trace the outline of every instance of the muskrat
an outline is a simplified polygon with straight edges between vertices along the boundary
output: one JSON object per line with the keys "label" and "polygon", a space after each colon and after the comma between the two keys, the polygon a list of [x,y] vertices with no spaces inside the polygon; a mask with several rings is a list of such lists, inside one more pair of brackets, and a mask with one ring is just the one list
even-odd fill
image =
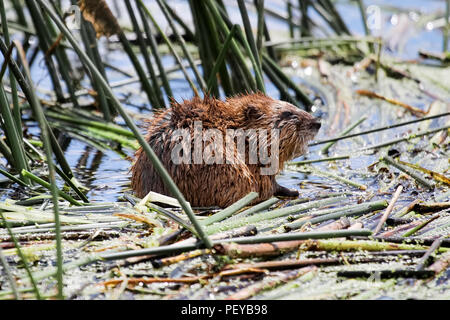
{"label": "muskrat", "polygon": [[[275,177],[283,167],[285,162],[306,153],[307,144],[317,133],[321,125],[313,116],[289,103],[273,99],[261,93],[231,97],[223,101],[207,96],[203,98],[198,97],[178,103],[173,100],[171,107],[155,114],[148,122],[148,131],[145,139],[153,149],[186,199],[193,207],[208,207],[213,206],[226,207],[253,191],[259,192],[259,197],[253,203],[261,202],[273,196],[298,197],[298,191],[281,186],[276,182]],[[132,167],[132,188],[137,196],[142,198],[150,191],[171,195],[141,147],[136,153],[135,161]],[[255,159],[255,150],[267,145],[267,157],[259,159]],[[272,173],[266,158],[270,156],[276,168]],[[244,149],[235,138],[243,137],[245,132]],[[259,139],[261,132],[269,132],[266,136],[267,140]],[[202,150],[207,155],[199,160]],[[230,133],[236,134],[228,139],[226,135]],[[263,173],[263,168],[269,172]]]}

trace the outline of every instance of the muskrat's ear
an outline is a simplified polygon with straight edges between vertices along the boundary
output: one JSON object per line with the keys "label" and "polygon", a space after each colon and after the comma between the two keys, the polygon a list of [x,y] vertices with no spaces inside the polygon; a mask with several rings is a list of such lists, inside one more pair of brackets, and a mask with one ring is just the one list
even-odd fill
{"label": "muskrat's ear", "polygon": [[244,110],[246,120],[255,120],[263,116],[263,112],[257,106],[250,104],[246,106],[245,111]]}

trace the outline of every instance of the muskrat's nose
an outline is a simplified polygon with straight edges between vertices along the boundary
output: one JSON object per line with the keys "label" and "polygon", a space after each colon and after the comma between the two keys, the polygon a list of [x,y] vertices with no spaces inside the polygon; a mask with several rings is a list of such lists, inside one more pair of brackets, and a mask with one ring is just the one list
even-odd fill
{"label": "muskrat's nose", "polygon": [[321,123],[317,121],[313,121],[311,124],[311,129],[318,131],[320,129],[321,125]]}

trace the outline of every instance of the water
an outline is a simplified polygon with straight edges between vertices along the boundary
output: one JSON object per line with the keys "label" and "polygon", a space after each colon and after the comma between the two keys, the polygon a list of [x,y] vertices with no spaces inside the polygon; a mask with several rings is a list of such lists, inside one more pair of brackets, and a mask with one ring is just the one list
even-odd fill
{"label": "water", "polygon": [[[445,12],[445,1],[364,1],[365,6],[376,5],[380,10],[381,23],[372,31],[376,35],[391,36],[391,48],[387,54],[399,59],[415,59],[419,49],[435,52],[440,52],[442,48],[442,34],[440,29],[426,30],[427,23],[417,24],[416,22],[430,15]],[[129,189],[129,170],[131,162],[113,151],[99,151],[85,143],[75,139],[69,139],[65,146],[66,157],[78,180],[91,189],[87,195],[90,201],[114,201]],[[326,105],[320,109],[324,115],[322,129],[316,139],[321,139],[336,135],[342,128],[367,113],[370,117],[358,128],[362,130],[410,119],[399,117],[378,100],[354,101],[354,96],[349,103],[352,110],[349,117],[336,121],[337,114]],[[289,170],[281,174],[278,179],[281,184],[296,188],[305,188],[310,192],[321,190],[341,190],[343,186],[335,182]],[[137,84],[115,89],[116,95],[125,102],[132,113],[151,114],[145,95]],[[402,128],[370,135],[362,138],[340,141],[331,154],[346,154],[350,150],[394,138],[395,133],[402,133],[406,130]],[[396,86],[392,80],[387,79],[383,84],[378,85],[377,89],[384,89],[388,86],[392,86],[392,91],[400,95],[399,100],[419,106],[426,106],[434,100],[423,95],[409,83],[401,87]],[[351,1],[338,1],[337,8],[353,34],[364,36],[364,31],[358,7]],[[358,74],[356,82],[346,76],[342,76],[352,68],[336,66],[332,68],[331,80],[350,94],[363,83],[374,80],[364,79],[364,75]],[[365,155],[340,164],[346,164],[341,170],[347,174],[356,173],[355,179],[362,183],[373,181],[364,178],[362,174],[366,172],[366,167],[377,160],[377,156]],[[320,84],[320,77],[315,69],[305,72],[306,68],[290,68],[294,81],[303,81],[306,85],[310,84],[324,91],[330,90],[330,84]],[[134,70],[122,51],[104,48],[103,57],[107,63],[129,72]],[[176,100],[191,98],[192,93],[187,83],[179,72],[171,82]],[[33,65],[32,76],[38,87],[51,88],[50,80],[46,73],[42,57],[37,57],[40,62]],[[284,22],[268,17],[268,25],[274,41],[286,38],[288,30]],[[192,21],[188,13],[187,1],[168,1],[174,5],[177,12],[183,12],[183,17],[189,25]],[[265,0],[267,7],[279,12],[285,13],[285,2],[280,0]],[[234,22],[240,23],[240,17],[235,1],[226,1],[230,6],[229,12]],[[154,13],[162,23],[163,30],[169,30],[155,3],[151,1],[146,1]],[[108,77],[111,83],[127,79],[122,73],[108,69]],[[407,29],[399,40],[391,31],[398,27],[401,16]],[[278,92],[274,86],[267,82],[267,94],[278,99]],[[163,62],[169,67],[176,64],[172,56],[166,56]],[[320,157],[316,151],[322,146],[311,148],[310,154],[306,157],[315,158]],[[123,10],[120,16],[121,23],[127,23],[127,17]],[[320,169],[329,170],[328,163],[317,165]],[[448,99],[448,92],[437,90],[440,94]],[[254,25],[255,17],[254,12],[250,11],[251,20]],[[123,150],[131,158],[134,153],[130,150]],[[414,89],[414,96],[409,95]],[[88,88],[90,83],[84,83]]]}

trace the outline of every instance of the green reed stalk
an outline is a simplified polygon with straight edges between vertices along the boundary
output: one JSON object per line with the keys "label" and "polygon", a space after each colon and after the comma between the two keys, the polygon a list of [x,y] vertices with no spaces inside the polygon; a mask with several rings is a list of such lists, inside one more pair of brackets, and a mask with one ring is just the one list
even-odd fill
{"label": "green reed stalk", "polygon": [[132,47],[126,36],[122,30],[120,30],[118,35],[119,39],[122,44],[123,48],[127,54],[135,69],[139,77],[144,90],[149,100],[153,107],[158,107],[158,101],[154,89],[151,85],[135,53],[134,52]]}
{"label": "green reed stalk", "polygon": [[259,70],[261,73],[262,63],[261,65],[260,55],[258,51],[257,47],[253,34],[247,10],[245,5],[244,0],[237,0],[238,4],[244,26],[246,36],[249,47],[250,46],[252,54],[255,60]]}
{"label": "green reed stalk", "polygon": [[[13,107],[13,111],[12,111],[14,119],[16,123],[16,129],[18,129],[17,133],[21,140],[23,136],[21,128],[22,128],[21,114],[17,91],[17,86],[16,81],[11,71],[9,75],[10,80],[11,92]],[[3,35],[5,40],[5,43],[12,48],[12,45],[9,34],[8,25],[4,4],[3,0],[0,4],[0,14],[1,18]]]}
{"label": "green reed stalk", "polygon": [[399,143],[400,142],[406,141],[427,135],[435,133],[441,131],[450,129],[450,125],[445,126],[419,133],[411,134],[405,137],[401,138],[395,139],[375,145],[370,146],[362,148],[358,150],[355,151],[357,152],[361,152],[369,150],[376,149],[388,146]]}
{"label": "green reed stalk", "polygon": [[[20,60],[24,69],[23,75],[19,67],[15,61],[16,60],[8,60],[9,65],[10,69],[13,73],[16,80],[22,89],[22,90],[32,109],[33,110],[42,109],[39,100],[36,95],[32,86],[31,77],[27,70],[24,66],[26,66],[26,61],[22,61],[23,57],[19,55]],[[56,138],[50,128],[44,115],[42,120],[46,127],[47,131],[54,154],[58,162],[66,175],[72,179],[75,179],[71,169],[66,160],[63,152]],[[0,37],[0,50],[3,54],[5,56],[8,51],[7,47],[3,40]]]}
{"label": "green reed stalk", "polygon": [[[361,190],[366,190],[367,186],[353,181],[343,177],[334,174],[327,171],[323,171],[313,167],[310,167],[310,170],[306,169],[305,173],[306,172],[310,172],[313,174],[326,177],[346,184],[357,188]],[[304,170],[297,169],[297,170],[302,171]]]}
{"label": "green reed stalk", "polygon": [[259,60],[262,61],[262,52],[263,44],[264,24],[264,0],[257,0],[255,4],[257,11],[257,22],[258,20],[257,29],[257,36],[256,43],[257,51],[259,54]]}
{"label": "green reed stalk", "polygon": [[131,138],[134,138],[134,134],[130,131],[121,127],[118,125],[111,123],[105,123],[82,118],[78,117],[75,118],[68,115],[62,114],[49,110],[45,113],[51,118],[52,118],[68,122],[98,129],[108,132],[116,133],[116,134]]}
{"label": "green reed stalk", "polygon": [[41,295],[36,282],[30,269],[26,258],[21,249],[21,247],[19,243],[13,233],[10,226],[8,221],[5,218],[2,211],[0,211],[0,215],[3,222],[6,227],[11,238],[14,244],[18,254],[25,268],[31,283],[37,299],[39,300],[41,299]]}
{"label": "green reed stalk", "polygon": [[[141,6],[138,4],[137,6],[146,35],[146,37],[149,42],[151,51],[158,67],[160,77],[167,97],[173,97],[173,93],[168,80],[167,75],[161,60],[155,39],[151,30],[151,28],[145,16],[145,14]],[[161,105],[161,106],[165,106],[165,103]]]}
{"label": "green reed stalk", "polygon": [[407,237],[411,236],[418,231],[427,225],[431,222],[435,220],[441,216],[438,215],[436,215],[428,219],[419,225],[409,230],[403,234],[402,233],[402,237]]}
{"label": "green reed stalk", "polygon": [[[220,34],[217,24],[210,10],[206,7],[205,3],[193,0],[189,0],[196,28],[198,46],[204,72],[205,78],[211,77],[213,67],[220,54],[220,48],[222,47],[223,41],[226,37]],[[220,79],[221,84],[226,96],[230,96],[236,94],[230,74],[233,73],[233,81],[235,76],[244,79],[244,75],[239,67],[233,67],[236,63],[232,52],[227,59],[231,67],[229,71],[225,62],[220,67],[218,71],[219,72],[218,79]],[[214,86],[209,93],[217,97],[220,95],[218,86]],[[249,88],[246,80],[244,80],[244,87]],[[240,83],[237,89],[242,90]]]}
{"label": "green reed stalk", "polygon": [[[88,30],[93,27],[81,17],[80,29],[80,33],[87,53],[91,58],[94,62],[96,66],[102,73],[105,78],[105,73],[102,61],[99,54],[95,37],[93,38],[88,34],[92,32],[92,30]],[[106,96],[101,86],[99,85],[94,77],[90,76],[91,80],[92,86],[97,93],[100,108],[102,112],[104,120],[108,122],[112,120],[109,106],[107,102]]]}
{"label": "green reed stalk", "polygon": [[296,106],[300,106],[303,105],[303,104],[290,94],[288,88],[285,84],[272,69],[267,62],[263,56],[262,65],[263,69],[265,73],[270,80],[280,93],[280,99],[291,103]]}
{"label": "green reed stalk", "polygon": [[155,72],[152,64],[148,50],[141,31],[136,17],[132,8],[130,0],[126,0],[125,2],[133,27],[135,33],[137,37],[138,43],[148,71],[152,80],[153,86],[153,90],[155,95],[158,100],[158,105],[153,107],[161,107],[165,105]]}
{"label": "green reed stalk", "polygon": [[173,9],[167,4],[166,0],[163,0],[164,3],[166,7],[169,12],[171,17],[182,27],[185,32],[187,38],[188,37],[190,39],[195,39],[195,35],[194,34],[181,17],[176,13],[174,9]]}
{"label": "green reed stalk", "polygon": [[327,9],[334,17],[337,22],[340,26],[344,33],[351,35],[349,34],[351,34],[349,30],[345,24],[341,16],[338,12],[331,0],[318,0],[321,2],[325,4],[326,4]]}
{"label": "green reed stalk", "polygon": [[190,77],[187,72],[183,64],[181,59],[177,53],[171,42],[160,27],[159,25],[151,13],[142,1],[143,0],[136,0],[138,4],[143,10],[148,18],[150,18],[150,19],[155,27],[161,35],[164,41],[167,45],[169,49],[177,61],[186,79],[190,85],[193,91],[196,96],[199,96],[197,89],[195,85]]}
{"label": "green reed stalk", "polygon": [[237,35],[240,37],[248,56],[249,56],[252,65],[255,73],[256,82],[257,88],[260,92],[265,93],[265,86],[262,73],[261,64],[258,65],[257,61],[256,61],[248,42],[245,38],[243,34],[242,30],[239,26],[237,30]]}
{"label": "green reed stalk", "polygon": [[[16,122],[13,117],[11,113],[10,105],[3,87],[3,83],[0,83],[0,109],[1,115],[3,119],[3,127],[14,161],[15,162],[10,164],[19,171],[23,169],[28,169],[28,164],[26,160],[26,156],[23,144],[21,137],[18,132],[21,128],[16,128]],[[29,179],[23,178],[24,182],[29,183]]]}
{"label": "green reed stalk", "polygon": [[49,49],[51,45],[44,19],[42,13],[34,0],[25,0],[36,31],[37,36],[39,40],[39,46],[44,54],[44,59],[46,63],[47,67],[53,86],[58,101],[64,101],[64,96],[62,88],[58,78],[58,75],[55,64],[52,58],[48,53]]}
{"label": "green reed stalk", "polygon": [[268,65],[284,83],[296,93],[296,97],[302,102],[305,107],[305,110],[310,111],[313,104],[313,103],[305,93],[286,75],[280,68],[275,61],[271,59],[268,55],[264,54],[263,55],[263,64],[265,61]]}
{"label": "green reed stalk", "polygon": [[153,203],[149,203],[148,206],[149,208],[166,217],[172,220],[180,225],[193,234],[195,234],[195,229],[187,222],[168,209],[163,208]]}
{"label": "green reed stalk", "polygon": [[4,157],[7,161],[7,162],[12,164],[15,162],[10,149],[9,147],[4,140],[4,138],[2,137],[0,137],[0,152]]}
{"label": "green reed stalk", "polygon": [[[232,94],[253,92],[255,87],[253,75],[251,74],[250,70],[244,70],[247,66],[245,60],[244,62],[240,61],[238,57],[232,49],[229,59],[227,59],[232,75],[230,81],[232,90]],[[218,34],[224,37],[228,36],[221,31],[222,29],[220,23],[217,23],[216,18],[213,13],[206,4],[206,2],[202,2],[203,5],[200,7],[202,10],[199,16],[202,17],[203,11],[208,17],[207,21],[208,25],[205,31],[201,37],[206,39],[211,38],[216,39]],[[226,26],[231,29],[234,25],[229,18],[224,6],[219,0],[217,8],[219,12],[219,18],[222,18]],[[224,79],[223,86],[225,91],[227,89],[228,79],[229,79],[226,66],[223,66],[223,72],[221,69],[221,80]],[[214,48],[218,48],[220,46],[216,40]],[[214,25],[214,31],[208,30]],[[206,44],[206,48],[208,48],[208,44]]]}
{"label": "green reed stalk", "polygon": [[196,218],[191,208],[163,165],[153,150],[140,133],[138,128],[122,106],[98,70],[89,58],[78,44],[77,41],[56,14],[51,9],[46,0],[37,0],[50,16],[67,38],[81,59],[90,70],[98,79],[111,99],[115,108],[120,114],[128,126],[135,135],[140,144],[154,166],[156,170],[161,177],[165,185],[169,190],[177,199],[194,226],[200,238],[207,247],[211,248],[212,244]]}
{"label": "green reed stalk", "polygon": [[226,54],[230,46],[231,42],[231,41],[235,35],[239,27],[238,25],[234,25],[231,29],[229,34],[226,39],[216,60],[216,62],[210,74],[210,76],[207,83],[207,91],[210,92],[212,91],[213,87],[217,85],[217,79],[216,75],[219,70],[222,66],[224,62]]}
{"label": "green reed stalk", "polygon": [[88,203],[89,203],[89,201],[86,196],[74,183],[70,178],[66,176],[64,172],[55,165],[55,169],[57,173],[69,186],[82,200],[83,202]]}
{"label": "green reed stalk", "polygon": [[[379,43],[379,39],[374,37],[341,36],[330,37],[331,36],[326,38],[321,38],[307,37],[276,41],[266,42],[265,45],[268,48],[273,48],[278,47],[284,45],[290,45],[287,47],[283,47],[277,49],[280,51],[295,51],[311,49],[322,49],[330,47],[343,46],[347,46],[351,44],[362,42],[377,44]],[[298,44],[295,47],[294,44]]]}
{"label": "green reed stalk", "polygon": [[[245,59],[241,51],[238,47],[236,41],[231,40],[231,49],[235,56],[236,56],[237,62],[242,68],[245,77],[249,83],[252,90],[255,90],[257,86],[255,80],[246,65]],[[230,32],[229,28],[225,22],[219,10],[215,4],[212,0],[205,0],[206,5],[207,5],[215,19],[221,31],[224,36],[228,36]],[[257,70],[255,68],[255,74],[257,74]]]}
{"label": "green reed stalk", "polygon": [[308,12],[309,1],[307,0],[298,0],[301,13],[300,23],[301,37],[310,36],[310,27],[308,19],[308,15],[307,10]]}
{"label": "green reed stalk", "polygon": [[[64,47],[58,44],[54,49],[53,53],[58,63],[58,68],[63,79],[66,84],[69,95],[74,107],[79,108],[78,100],[75,94],[75,90],[72,78],[73,78],[74,74],[71,65],[70,61],[67,56]],[[46,27],[47,36],[50,41],[49,44],[53,46],[57,40],[58,36],[55,30],[54,26],[49,19],[47,15],[43,15],[44,17],[47,28]]]}
{"label": "green reed stalk", "polygon": [[[189,0],[189,5],[196,33],[194,39],[196,43],[203,71],[204,79],[211,78],[211,70],[213,69],[214,59],[216,55],[215,51],[217,47],[220,47],[220,44],[214,22],[211,21],[211,14],[203,10],[204,8],[204,4],[198,1],[193,0]],[[208,86],[209,81],[207,81],[207,93],[218,98],[219,94],[218,86],[214,86],[212,89]]]}
{"label": "green reed stalk", "polygon": [[285,241],[292,241],[314,239],[320,239],[337,238],[353,236],[357,235],[360,236],[369,236],[373,233],[369,230],[365,229],[359,230],[348,230],[326,231],[306,232],[290,233],[271,235],[267,235],[248,237],[233,238],[225,239],[221,240],[222,243],[227,243],[250,244],[265,243]]}
{"label": "green reed stalk", "polygon": [[161,0],[156,0],[164,15],[171,28],[179,43],[185,56],[188,61],[191,68],[196,78],[197,82],[204,93],[206,90],[206,84],[203,78],[197,68],[191,55],[187,49],[186,44],[183,38],[179,33],[177,29],[172,20],[165,3]]}
{"label": "green reed stalk", "polygon": [[[358,7],[361,15],[362,22],[366,36],[370,36],[371,34],[367,24],[367,17],[363,2],[362,0],[357,0]],[[372,43],[369,43],[369,49],[371,53],[374,53],[374,47]]]}
{"label": "green reed stalk", "polygon": [[293,21],[292,4],[290,0],[288,0],[286,4],[287,6],[288,20],[289,32],[290,38],[294,38],[295,37]]}

